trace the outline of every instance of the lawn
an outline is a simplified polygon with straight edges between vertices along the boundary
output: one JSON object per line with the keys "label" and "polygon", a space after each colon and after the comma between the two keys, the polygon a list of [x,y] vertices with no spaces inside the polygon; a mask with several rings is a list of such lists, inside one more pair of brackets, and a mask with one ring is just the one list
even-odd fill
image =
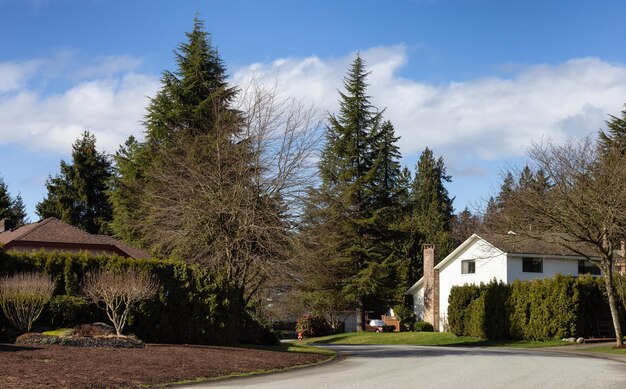
{"label": "lawn", "polygon": [[626,348],[618,349],[613,348],[613,344],[600,346],[592,347],[581,349],[581,351],[586,351],[593,352],[606,353],[622,355],[626,355]]}
{"label": "lawn", "polygon": [[526,348],[549,347],[565,345],[570,344],[559,340],[545,341],[526,341],[504,340],[486,340],[465,336],[460,337],[451,333],[441,332],[411,332],[389,333],[359,332],[352,332],[322,337],[306,339],[303,344],[336,344],[359,345],[387,344],[408,345],[439,346],[475,346],[488,347],[493,346]]}

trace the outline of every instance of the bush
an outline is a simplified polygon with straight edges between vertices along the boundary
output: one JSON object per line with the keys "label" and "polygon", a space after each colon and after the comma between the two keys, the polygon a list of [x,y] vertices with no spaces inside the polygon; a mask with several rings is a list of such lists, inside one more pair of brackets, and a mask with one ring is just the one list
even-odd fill
{"label": "bush", "polygon": [[49,277],[33,272],[20,273],[4,277],[0,280],[0,305],[6,317],[16,328],[22,332],[26,332],[30,330],[34,322],[40,315],[45,305],[51,299],[54,289],[54,283]]}
{"label": "bush", "polygon": [[448,313],[448,324],[450,332],[451,332],[458,336],[467,335],[468,332],[466,326],[469,320],[469,312],[467,308],[472,301],[480,296],[480,288],[476,285],[464,285],[462,286],[456,286],[452,287],[450,293],[448,301],[449,302]]}
{"label": "bush", "polygon": [[81,297],[62,295],[52,297],[44,314],[48,317],[53,327],[71,327],[89,321],[91,317],[89,304]]}
{"label": "bush", "polygon": [[393,310],[396,316],[400,321],[400,331],[412,331],[417,319],[414,311],[410,308],[404,305],[400,305],[393,308]]}
{"label": "bush", "polygon": [[[123,258],[115,256],[95,256],[84,253],[38,252],[21,253],[17,252],[7,252],[0,250],[0,275],[12,274],[18,272],[36,272],[48,275],[56,282],[55,295],[66,295],[68,290],[78,292],[77,280],[83,280],[86,273],[101,270],[118,270],[130,268],[153,274],[161,286],[159,292],[155,297],[141,302],[128,318],[128,331],[148,342],[165,343],[216,344],[236,343],[240,332],[244,304],[241,291],[230,282],[204,268],[176,261],[162,260],[140,260]],[[101,320],[99,310],[90,304],[87,308],[87,318]],[[47,318],[46,325],[51,325],[51,319]]]}
{"label": "bush", "polygon": [[323,316],[315,314],[305,314],[298,319],[296,323],[296,332],[302,334],[302,336],[311,337],[315,337],[328,335],[332,334],[332,329],[327,320]]}
{"label": "bush", "polygon": [[121,336],[122,331],[126,325],[128,314],[140,301],[149,299],[156,295],[159,289],[159,284],[155,277],[149,273],[140,271],[130,268],[117,271],[96,272],[87,274],[82,289],[83,293],[88,300],[97,305],[106,312],[109,319],[113,324],[117,337]]}
{"label": "bush", "polygon": [[551,279],[527,281],[516,281],[509,285],[494,281],[487,284],[453,287],[450,295],[448,315],[451,331],[457,335],[466,335],[490,339],[504,339],[545,340],[569,337],[583,337],[592,335],[594,324],[600,320],[610,320],[607,300],[603,292],[602,280],[588,276],[572,277],[558,275]]}
{"label": "bush", "polygon": [[413,330],[417,332],[433,332],[434,328],[432,324],[428,322],[420,321],[421,322],[416,322],[413,327]]}

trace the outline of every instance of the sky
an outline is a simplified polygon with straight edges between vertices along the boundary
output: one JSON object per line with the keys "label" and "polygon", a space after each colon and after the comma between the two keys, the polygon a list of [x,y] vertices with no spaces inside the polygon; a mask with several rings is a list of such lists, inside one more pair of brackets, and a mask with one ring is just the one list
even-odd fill
{"label": "sky", "polygon": [[626,99],[626,30],[620,16],[626,14],[625,1],[489,0],[417,0],[373,1],[322,0],[305,2],[289,0],[262,1],[54,0],[0,0],[0,173],[13,195],[22,194],[31,220],[36,222],[35,205],[46,196],[45,178],[58,173],[60,160],[70,161],[71,145],[86,128],[96,135],[99,150],[112,154],[131,134],[142,139],[146,104],[159,88],[162,71],[175,69],[174,50],[193,26],[193,18],[198,13],[226,65],[233,84],[243,84],[251,78],[279,87],[282,94],[314,103],[322,116],[335,111],[344,75],[358,51],[370,72],[368,92],[373,102],[395,126],[404,165],[412,168],[426,146],[443,158],[453,181],[447,185],[457,212],[468,206],[473,211],[498,190],[504,170],[525,164],[527,148],[533,143],[549,139],[557,142],[597,134],[611,114],[619,116]]}

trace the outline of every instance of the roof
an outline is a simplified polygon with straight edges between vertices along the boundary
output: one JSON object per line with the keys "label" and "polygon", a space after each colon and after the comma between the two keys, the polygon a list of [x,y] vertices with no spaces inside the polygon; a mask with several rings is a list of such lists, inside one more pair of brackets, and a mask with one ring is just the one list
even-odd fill
{"label": "roof", "polygon": [[[504,253],[516,255],[529,255],[552,256],[568,258],[575,257],[581,257],[581,252],[591,257],[598,256],[593,251],[591,247],[585,246],[579,243],[572,243],[572,245],[578,252],[565,247],[559,242],[566,242],[567,236],[555,234],[551,237],[542,241],[523,237],[514,233],[500,234],[493,234],[481,233],[481,235],[473,234],[434,267],[435,269],[440,270],[453,260],[463,251],[468,247],[478,241],[481,241]],[[404,293],[409,295],[421,287],[423,283],[423,276]]]}
{"label": "roof", "polygon": [[45,249],[46,244],[57,245],[75,245],[81,249],[90,249],[88,248],[101,249],[108,248],[123,255],[138,259],[144,259],[149,258],[149,254],[145,251],[134,248],[114,238],[107,236],[90,234],[55,218],[50,217],[43,220],[6,231],[0,232],[0,244],[9,248],[26,244],[27,243],[35,244]]}
{"label": "roof", "polygon": [[[539,255],[562,256],[570,257],[574,256],[578,257],[582,254],[593,257],[598,255],[592,247],[584,245],[579,242],[568,242],[567,235],[563,234],[544,235],[541,240],[521,236],[514,233],[502,234],[493,234],[481,233],[480,237],[502,251],[511,254],[524,254]],[[574,249],[564,247],[563,243],[565,243]]]}

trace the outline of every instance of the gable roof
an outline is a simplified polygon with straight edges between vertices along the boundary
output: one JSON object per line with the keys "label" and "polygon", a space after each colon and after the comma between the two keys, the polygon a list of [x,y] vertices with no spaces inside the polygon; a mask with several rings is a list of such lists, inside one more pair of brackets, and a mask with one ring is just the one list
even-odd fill
{"label": "gable roof", "polygon": [[114,238],[106,236],[90,234],[55,218],[51,217],[38,222],[32,223],[13,229],[0,232],[0,244],[9,248],[16,246],[24,245],[28,243],[35,244],[44,248],[46,244],[57,245],[74,245],[78,248],[87,249],[92,247],[102,249],[107,248],[111,251],[137,259],[146,259],[150,257],[148,253],[130,246]]}

